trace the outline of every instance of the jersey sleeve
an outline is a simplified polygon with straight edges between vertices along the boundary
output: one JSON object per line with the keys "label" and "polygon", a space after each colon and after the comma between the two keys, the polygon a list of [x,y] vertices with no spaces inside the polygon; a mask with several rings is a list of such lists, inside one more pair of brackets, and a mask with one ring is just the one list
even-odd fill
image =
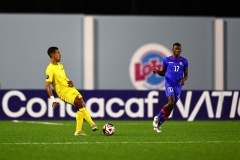
{"label": "jersey sleeve", "polygon": [[166,69],[168,65],[166,57],[163,61],[163,68],[165,68]]}
{"label": "jersey sleeve", "polygon": [[46,71],[46,82],[52,82],[53,80],[53,71],[51,69],[47,68]]}

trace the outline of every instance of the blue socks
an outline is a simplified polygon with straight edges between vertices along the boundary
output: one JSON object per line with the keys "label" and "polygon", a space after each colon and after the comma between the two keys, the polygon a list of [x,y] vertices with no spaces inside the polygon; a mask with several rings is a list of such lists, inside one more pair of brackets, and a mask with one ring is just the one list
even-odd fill
{"label": "blue socks", "polygon": [[160,127],[161,125],[168,117],[164,116],[165,112],[163,109],[161,109],[157,116],[159,120],[158,126]]}

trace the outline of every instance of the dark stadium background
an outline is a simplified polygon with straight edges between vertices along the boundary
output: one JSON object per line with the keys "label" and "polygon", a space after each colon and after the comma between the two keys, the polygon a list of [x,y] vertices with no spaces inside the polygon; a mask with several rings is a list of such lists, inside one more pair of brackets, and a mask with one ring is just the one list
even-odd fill
{"label": "dark stadium background", "polygon": [[73,14],[78,13],[82,14],[113,15],[148,15],[171,16],[204,16],[227,17],[240,17],[240,13],[237,1],[230,0],[226,1],[196,0],[191,1],[187,0],[184,1],[180,0],[118,0],[120,1],[112,0],[2,0],[0,3],[0,13],[54,13]]}

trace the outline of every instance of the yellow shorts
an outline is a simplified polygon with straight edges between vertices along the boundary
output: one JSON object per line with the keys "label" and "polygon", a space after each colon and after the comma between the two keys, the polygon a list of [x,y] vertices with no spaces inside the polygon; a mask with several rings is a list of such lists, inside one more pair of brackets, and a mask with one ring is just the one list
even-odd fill
{"label": "yellow shorts", "polygon": [[67,87],[69,88],[66,88],[60,91],[62,92],[58,93],[59,98],[67,103],[72,104],[70,105],[74,105],[74,101],[77,96],[79,96],[80,99],[82,96],[78,90],[76,88],[72,87],[73,88]]}

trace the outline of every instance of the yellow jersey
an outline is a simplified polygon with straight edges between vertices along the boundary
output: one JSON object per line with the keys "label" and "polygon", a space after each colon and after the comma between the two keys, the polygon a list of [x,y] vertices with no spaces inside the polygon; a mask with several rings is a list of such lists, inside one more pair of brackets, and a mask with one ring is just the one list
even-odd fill
{"label": "yellow jersey", "polygon": [[63,65],[60,63],[56,64],[58,65],[54,65],[51,63],[50,62],[46,69],[46,80],[47,82],[51,82],[53,87],[58,95],[60,94],[60,92],[67,88],[68,88],[68,82],[69,80],[66,75]]}

